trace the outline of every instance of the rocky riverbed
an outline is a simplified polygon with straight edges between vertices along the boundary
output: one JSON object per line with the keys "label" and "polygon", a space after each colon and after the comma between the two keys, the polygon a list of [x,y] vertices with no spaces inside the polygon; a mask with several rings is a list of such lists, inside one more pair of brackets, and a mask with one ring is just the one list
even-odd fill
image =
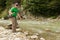
{"label": "rocky riverbed", "polygon": [[[48,22],[44,22],[36,21],[21,21],[19,22],[18,20],[18,22],[20,26],[19,25],[20,28],[15,29],[18,31],[14,33],[13,34],[12,29],[8,29],[4,28],[7,27],[5,26],[11,23],[10,21],[6,20],[0,20],[0,40],[60,40],[60,27],[58,26],[60,26],[59,22],[52,23]],[[26,29],[27,29],[27,30],[26,31]]]}
{"label": "rocky riverbed", "polygon": [[37,33],[31,33],[27,31],[21,32],[23,31],[18,32],[19,29],[20,30],[19,28],[18,30],[17,28],[17,32],[13,33],[11,29],[6,29],[1,26],[0,27],[0,40],[46,40],[42,37],[38,37],[39,34]]}

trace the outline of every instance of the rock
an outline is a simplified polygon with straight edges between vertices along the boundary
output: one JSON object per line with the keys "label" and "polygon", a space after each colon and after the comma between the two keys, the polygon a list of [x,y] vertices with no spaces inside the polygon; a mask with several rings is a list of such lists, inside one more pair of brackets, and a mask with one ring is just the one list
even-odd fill
{"label": "rock", "polygon": [[42,36],[40,39],[41,40],[45,40]]}
{"label": "rock", "polygon": [[25,38],[27,36],[25,34],[21,33],[20,34],[16,34],[16,38],[17,37]]}
{"label": "rock", "polygon": [[60,33],[60,31],[58,30],[56,30],[56,33]]}
{"label": "rock", "polygon": [[3,16],[1,19],[4,20]]}
{"label": "rock", "polygon": [[44,31],[40,30],[37,32],[40,34],[44,33]]}
{"label": "rock", "polygon": [[0,30],[1,32],[5,30],[2,26],[0,26]]}
{"label": "rock", "polygon": [[0,38],[0,40],[9,40],[5,38],[4,38]]}
{"label": "rock", "polygon": [[17,38],[13,39],[16,40],[21,40],[23,39]]}
{"label": "rock", "polygon": [[22,29],[18,28],[17,27],[16,31],[21,32]]}
{"label": "rock", "polygon": [[32,35],[31,38],[38,38],[38,36],[34,35]]}
{"label": "rock", "polygon": [[12,24],[9,24],[4,28],[8,29],[12,29]]}
{"label": "rock", "polygon": [[28,35],[28,31],[25,31],[24,34]]}
{"label": "rock", "polygon": [[33,34],[38,36],[40,34],[37,33]]}
{"label": "rock", "polygon": [[[12,24],[8,24],[6,27],[6,29],[12,29]],[[19,28],[18,24],[16,28]]]}
{"label": "rock", "polygon": [[49,29],[44,29],[46,30],[44,31],[51,32],[51,30]]}
{"label": "rock", "polygon": [[38,40],[38,36],[36,35],[31,35],[33,36],[29,36],[27,37],[31,40]]}

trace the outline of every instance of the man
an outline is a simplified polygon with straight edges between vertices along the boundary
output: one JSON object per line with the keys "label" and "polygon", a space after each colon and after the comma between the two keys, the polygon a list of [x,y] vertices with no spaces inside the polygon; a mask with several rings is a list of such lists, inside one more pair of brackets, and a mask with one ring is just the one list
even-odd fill
{"label": "man", "polygon": [[11,19],[12,25],[12,31],[15,32],[16,32],[17,23],[16,16],[18,15],[20,19],[20,15],[18,7],[19,7],[18,3],[14,3],[13,6],[9,11],[9,18]]}

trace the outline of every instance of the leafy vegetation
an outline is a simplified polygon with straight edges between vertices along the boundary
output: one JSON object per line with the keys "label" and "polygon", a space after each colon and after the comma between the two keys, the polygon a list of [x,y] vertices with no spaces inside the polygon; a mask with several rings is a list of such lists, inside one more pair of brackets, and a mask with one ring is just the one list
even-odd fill
{"label": "leafy vegetation", "polygon": [[51,17],[51,16],[56,17],[59,15],[60,15],[60,0],[12,0],[14,1],[10,0],[0,0],[0,14],[1,16],[1,12],[5,10],[10,8],[12,3],[14,2],[18,2],[17,1],[22,5],[23,5],[23,8],[28,11],[32,13],[34,16],[38,16]]}
{"label": "leafy vegetation", "polygon": [[58,5],[60,5],[60,1],[58,0],[27,0],[27,6],[26,7],[28,10],[29,11],[34,15],[37,16],[42,16],[40,15],[47,17],[60,15],[60,13],[59,15],[60,11],[58,10],[60,10],[60,6]]}

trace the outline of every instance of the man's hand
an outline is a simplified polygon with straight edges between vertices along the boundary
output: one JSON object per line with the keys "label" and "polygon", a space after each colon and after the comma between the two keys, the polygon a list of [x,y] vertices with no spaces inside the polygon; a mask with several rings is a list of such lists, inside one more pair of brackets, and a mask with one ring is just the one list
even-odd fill
{"label": "man's hand", "polygon": [[18,16],[21,21],[21,14],[19,13],[18,12]]}
{"label": "man's hand", "polygon": [[9,15],[12,15],[12,13],[13,12],[9,11]]}

